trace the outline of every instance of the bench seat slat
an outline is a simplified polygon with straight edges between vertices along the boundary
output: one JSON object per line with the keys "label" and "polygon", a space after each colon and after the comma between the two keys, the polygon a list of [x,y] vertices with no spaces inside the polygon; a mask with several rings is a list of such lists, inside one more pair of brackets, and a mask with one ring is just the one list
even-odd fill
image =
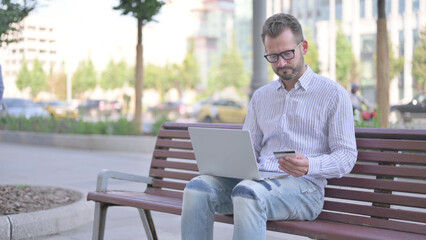
{"label": "bench seat slat", "polygon": [[393,220],[390,221],[386,219],[374,218],[362,216],[358,216],[333,212],[323,211],[318,217],[317,219],[329,221],[333,221],[338,222],[355,224],[359,225],[376,227],[385,229],[396,230],[406,232],[411,232],[419,234],[426,234],[426,227],[419,224],[414,224],[401,221],[397,221]]}
{"label": "bench seat slat", "polygon": [[328,179],[328,185],[352,187],[371,189],[375,189],[395,191],[413,193],[426,194],[426,183],[407,182],[387,180],[372,179],[368,179],[355,177],[344,177],[339,179]]}
{"label": "bench seat slat", "polygon": [[335,198],[352,200],[368,202],[378,202],[388,204],[404,206],[422,208],[426,208],[426,198],[399,195],[382,193],[366,192],[353,190],[341,189],[330,188],[326,188],[326,196],[331,198]]}
{"label": "bench seat slat", "polygon": [[358,161],[367,161],[385,163],[393,163],[397,162],[400,164],[407,164],[426,165],[426,155],[422,154],[406,153],[388,152],[366,151],[358,151]]}
{"label": "bench seat slat", "polygon": [[426,143],[425,141],[417,140],[406,140],[384,139],[363,139],[357,138],[356,140],[357,146],[358,148],[373,149],[390,150],[394,151],[398,150],[403,151],[426,151]]}
{"label": "bench seat slat", "polygon": [[341,212],[346,213],[364,215],[374,217],[383,218],[387,218],[411,221],[422,223],[426,223],[426,212],[417,212],[399,209],[395,209],[362,205],[350,203],[337,202],[328,200],[324,204],[324,208],[325,210]]}

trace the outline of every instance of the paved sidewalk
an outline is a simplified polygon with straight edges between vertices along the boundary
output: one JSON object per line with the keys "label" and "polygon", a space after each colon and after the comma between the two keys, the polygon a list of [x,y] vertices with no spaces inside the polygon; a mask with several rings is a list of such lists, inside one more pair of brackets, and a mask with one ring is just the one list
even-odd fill
{"label": "paved sidewalk", "polygon": [[[147,175],[151,157],[151,153],[131,153],[81,150],[67,149],[0,143],[0,184],[21,184],[53,186],[76,189],[86,193],[95,189],[97,173],[103,169],[109,169],[143,175]],[[117,207],[112,207],[108,211],[105,236],[105,240],[121,240],[146,239],[144,231],[136,209]],[[163,240],[173,240],[180,239],[180,216],[168,214],[153,212],[153,216],[159,238]],[[36,240],[84,240],[91,239],[92,222],[72,230],[47,237],[39,238]],[[228,224],[215,223],[215,239],[231,239],[233,226]],[[144,185],[132,184],[121,181],[111,183],[111,188],[124,189],[144,189]],[[267,240],[282,239],[295,240],[308,238],[272,232],[268,232]]]}

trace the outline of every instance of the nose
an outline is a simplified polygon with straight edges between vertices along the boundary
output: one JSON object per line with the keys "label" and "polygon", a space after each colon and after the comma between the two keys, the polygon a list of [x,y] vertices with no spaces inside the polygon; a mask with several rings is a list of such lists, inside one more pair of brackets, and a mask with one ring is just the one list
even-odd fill
{"label": "nose", "polygon": [[277,66],[281,67],[285,67],[283,66],[287,65],[287,60],[286,60],[281,56],[278,57]]}

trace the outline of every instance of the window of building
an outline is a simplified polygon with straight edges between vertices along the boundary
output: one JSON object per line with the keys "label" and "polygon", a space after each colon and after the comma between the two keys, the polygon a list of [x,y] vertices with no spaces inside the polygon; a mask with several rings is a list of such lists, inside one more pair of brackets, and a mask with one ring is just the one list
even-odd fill
{"label": "window of building", "polygon": [[36,52],[36,50],[31,48],[32,49],[28,49],[28,52]]}
{"label": "window of building", "polygon": [[33,42],[37,40],[34,38],[28,38],[29,43],[30,42]]}
{"label": "window of building", "polygon": [[342,0],[336,0],[335,3],[335,16],[336,20],[342,20]]}
{"label": "window of building", "polygon": [[365,0],[360,0],[360,18],[365,18]]}
{"label": "window of building", "polygon": [[40,39],[38,40],[42,43],[46,42],[46,40],[44,39]]}
{"label": "window of building", "polygon": [[329,10],[330,10],[329,4],[329,0],[317,0],[317,12],[318,20],[323,20],[328,21],[330,16]]}
{"label": "window of building", "polygon": [[372,3],[372,16],[375,18],[379,17],[378,16],[378,0],[373,0]]}
{"label": "window of building", "polygon": [[399,2],[398,6],[399,10],[398,9],[399,14],[403,14],[405,11],[405,0],[399,0]]}
{"label": "window of building", "polygon": [[412,33],[413,35],[413,53],[415,48],[419,43],[419,33],[418,29],[414,29]]}
{"label": "window of building", "polygon": [[46,50],[42,49],[41,50],[40,48],[39,53],[46,53]]}
{"label": "window of building", "polygon": [[50,39],[52,40],[48,41],[51,43],[55,43],[55,40]]}
{"label": "window of building", "polygon": [[51,49],[50,54],[56,54],[56,51],[52,50]]}
{"label": "window of building", "polygon": [[31,30],[36,30],[36,27],[34,26],[28,26],[28,29]]}
{"label": "window of building", "polygon": [[404,31],[399,31],[399,56],[404,56]]}
{"label": "window of building", "polygon": [[16,49],[12,49],[12,53],[16,53]]}
{"label": "window of building", "polygon": [[40,27],[39,30],[41,31],[45,31],[47,29],[44,27]]}
{"label": "window of building", "polygon": [[413,0],[412,4],[412,8],[413,12],[415,12],[419,11],[420,5],[420,0]]}

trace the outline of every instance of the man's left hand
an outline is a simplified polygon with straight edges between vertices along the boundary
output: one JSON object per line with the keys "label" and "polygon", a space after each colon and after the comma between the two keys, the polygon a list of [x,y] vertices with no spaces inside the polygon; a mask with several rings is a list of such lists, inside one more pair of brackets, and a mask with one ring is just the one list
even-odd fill
{"label": "man's left hand", "polygon": [[307,157],[301,154],[296,152],[296,157],[286,156],[278,159],[279,167],[282,170],[295,177],[300,177],[306,175],[308,171],[309,167],[309,161]]}

